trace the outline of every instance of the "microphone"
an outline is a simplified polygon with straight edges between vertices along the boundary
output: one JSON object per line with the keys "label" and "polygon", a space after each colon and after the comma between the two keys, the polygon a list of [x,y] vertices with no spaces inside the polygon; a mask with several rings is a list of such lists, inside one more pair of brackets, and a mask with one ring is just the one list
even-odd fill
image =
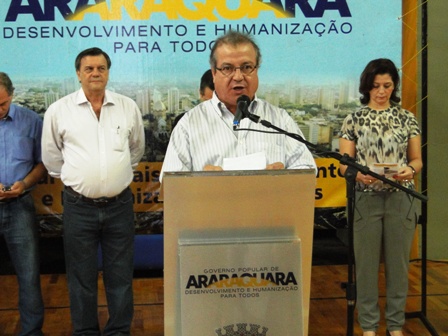
{"label": "microphone", "polygon": [[249,115],[248,108],[250,104],[251,100],[250,99],[247,95],[241,95],[237,100],[237,109],[236,111],[234,120],[233,125],[234,130],[239,127],[240,123],[240,121]]}

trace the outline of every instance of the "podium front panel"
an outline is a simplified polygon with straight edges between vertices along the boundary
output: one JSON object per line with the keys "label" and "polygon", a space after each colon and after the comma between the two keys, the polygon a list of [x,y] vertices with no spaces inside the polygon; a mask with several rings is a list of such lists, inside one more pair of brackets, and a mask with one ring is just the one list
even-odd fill
{"label": "podium front panel", "polygon": [[[288,239],[295,236],[301,241],[302,309],[304,334],[307,335],[308,327],[314,211],[315,179],[314,170],[268,170],[258,171],[165,173],[163,181],[164,210],[164,305],[165,335],[182,336],[181,294],[180,289],[179,241],[216,241],[216,237],[235,243],[251,240],[262,241],[272,239]],[[298,335],[285,333],[284,336],[297,336]],[[299,254],[290,257],[299,259]]]}
{"label": "podium front panel", "polygon": [[245,333],[253,335],[288,335],[303,336],[302,292],[300,254],[300,239],[273,239],[258,241],[250,240],[238,242],[216,240],[200,241],[184,241],[180,239],[179,248],[181,311],[181,335],[241,335]]}

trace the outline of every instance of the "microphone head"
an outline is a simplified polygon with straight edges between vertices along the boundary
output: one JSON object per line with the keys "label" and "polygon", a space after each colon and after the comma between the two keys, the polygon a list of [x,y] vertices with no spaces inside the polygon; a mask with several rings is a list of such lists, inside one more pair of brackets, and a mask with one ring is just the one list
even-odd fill
{"label": "microphone head", "polygon": [[248,105],[250,104],[251,100],[247,95],[242,95],[238,97],[237,102],[238,103],[243,102],[247,104]]}
{"label": "microphone head", "polygon": [[243,116],[242,118],[248,117],[249,111],[248,113],[248,108],[250,104],[251,100],[250,99],[247,95],[242,95],[237,98],[237,111],[241,111],[241,112]]}

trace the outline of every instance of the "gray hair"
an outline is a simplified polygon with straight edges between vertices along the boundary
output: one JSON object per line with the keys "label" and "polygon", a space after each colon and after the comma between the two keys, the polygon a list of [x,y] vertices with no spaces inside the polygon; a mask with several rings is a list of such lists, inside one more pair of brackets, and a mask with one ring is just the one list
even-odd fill
{"label": "gray hair", "polygon": [[260,49],[253,39],[249,34],[242,33],[231,30],[224,35],[216,39],[210,53],[209,62],[212,68],[216,68],[217,62],[215,55],[216,49],[220,46],[226,44],[230,45],[235,46],[242,44],[251,44],[254,48],[256,52],[256,66],[259,66],[261,63],[261,53]]}
{"label": "gray hair", "polygon": [[0,86],[3,86],[6,90],[9,96],[12,96],[14,92],[14,87],[11,80],[7,74],[3,72],[0,72]]}

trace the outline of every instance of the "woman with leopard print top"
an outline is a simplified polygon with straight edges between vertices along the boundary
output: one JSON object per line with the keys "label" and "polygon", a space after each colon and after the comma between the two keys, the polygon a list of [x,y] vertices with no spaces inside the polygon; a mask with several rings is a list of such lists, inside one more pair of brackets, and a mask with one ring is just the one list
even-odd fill
{"label": "woman with leopard print top", "polygon": [[[410,195],[368,175],[358,172],[356,179],[355,210],[353,227],[356,276],[358,320],[363,330],[363,336],[375,336],[378,328],[380,317],[380,311],[378,303],[378,278],[381,249],[384,255],[387,293],[385,313],[388,333],[393,336],[403,336],[402,329],[405,322],[405,310],[408,286],[408,275],[409,257],[418,215],[417,201]],[[361,107],[346,117],[341,129],[340,152],[356,159],[357,163],[368,167],[373,171],[378,172],[378,168],[382,169],[387,177],[385,169],[392,167],[394,171],[389,177],[409,188],[414,188],[414,177],[422,169],[421,138],[417,120],[413,114],[399,106],[400,99],[397,95],[400,80],[397,68],[390,59],[376,59],[368,63],[360,78]],[[345,174],[346,166],[341,165],[341,172]]]}

